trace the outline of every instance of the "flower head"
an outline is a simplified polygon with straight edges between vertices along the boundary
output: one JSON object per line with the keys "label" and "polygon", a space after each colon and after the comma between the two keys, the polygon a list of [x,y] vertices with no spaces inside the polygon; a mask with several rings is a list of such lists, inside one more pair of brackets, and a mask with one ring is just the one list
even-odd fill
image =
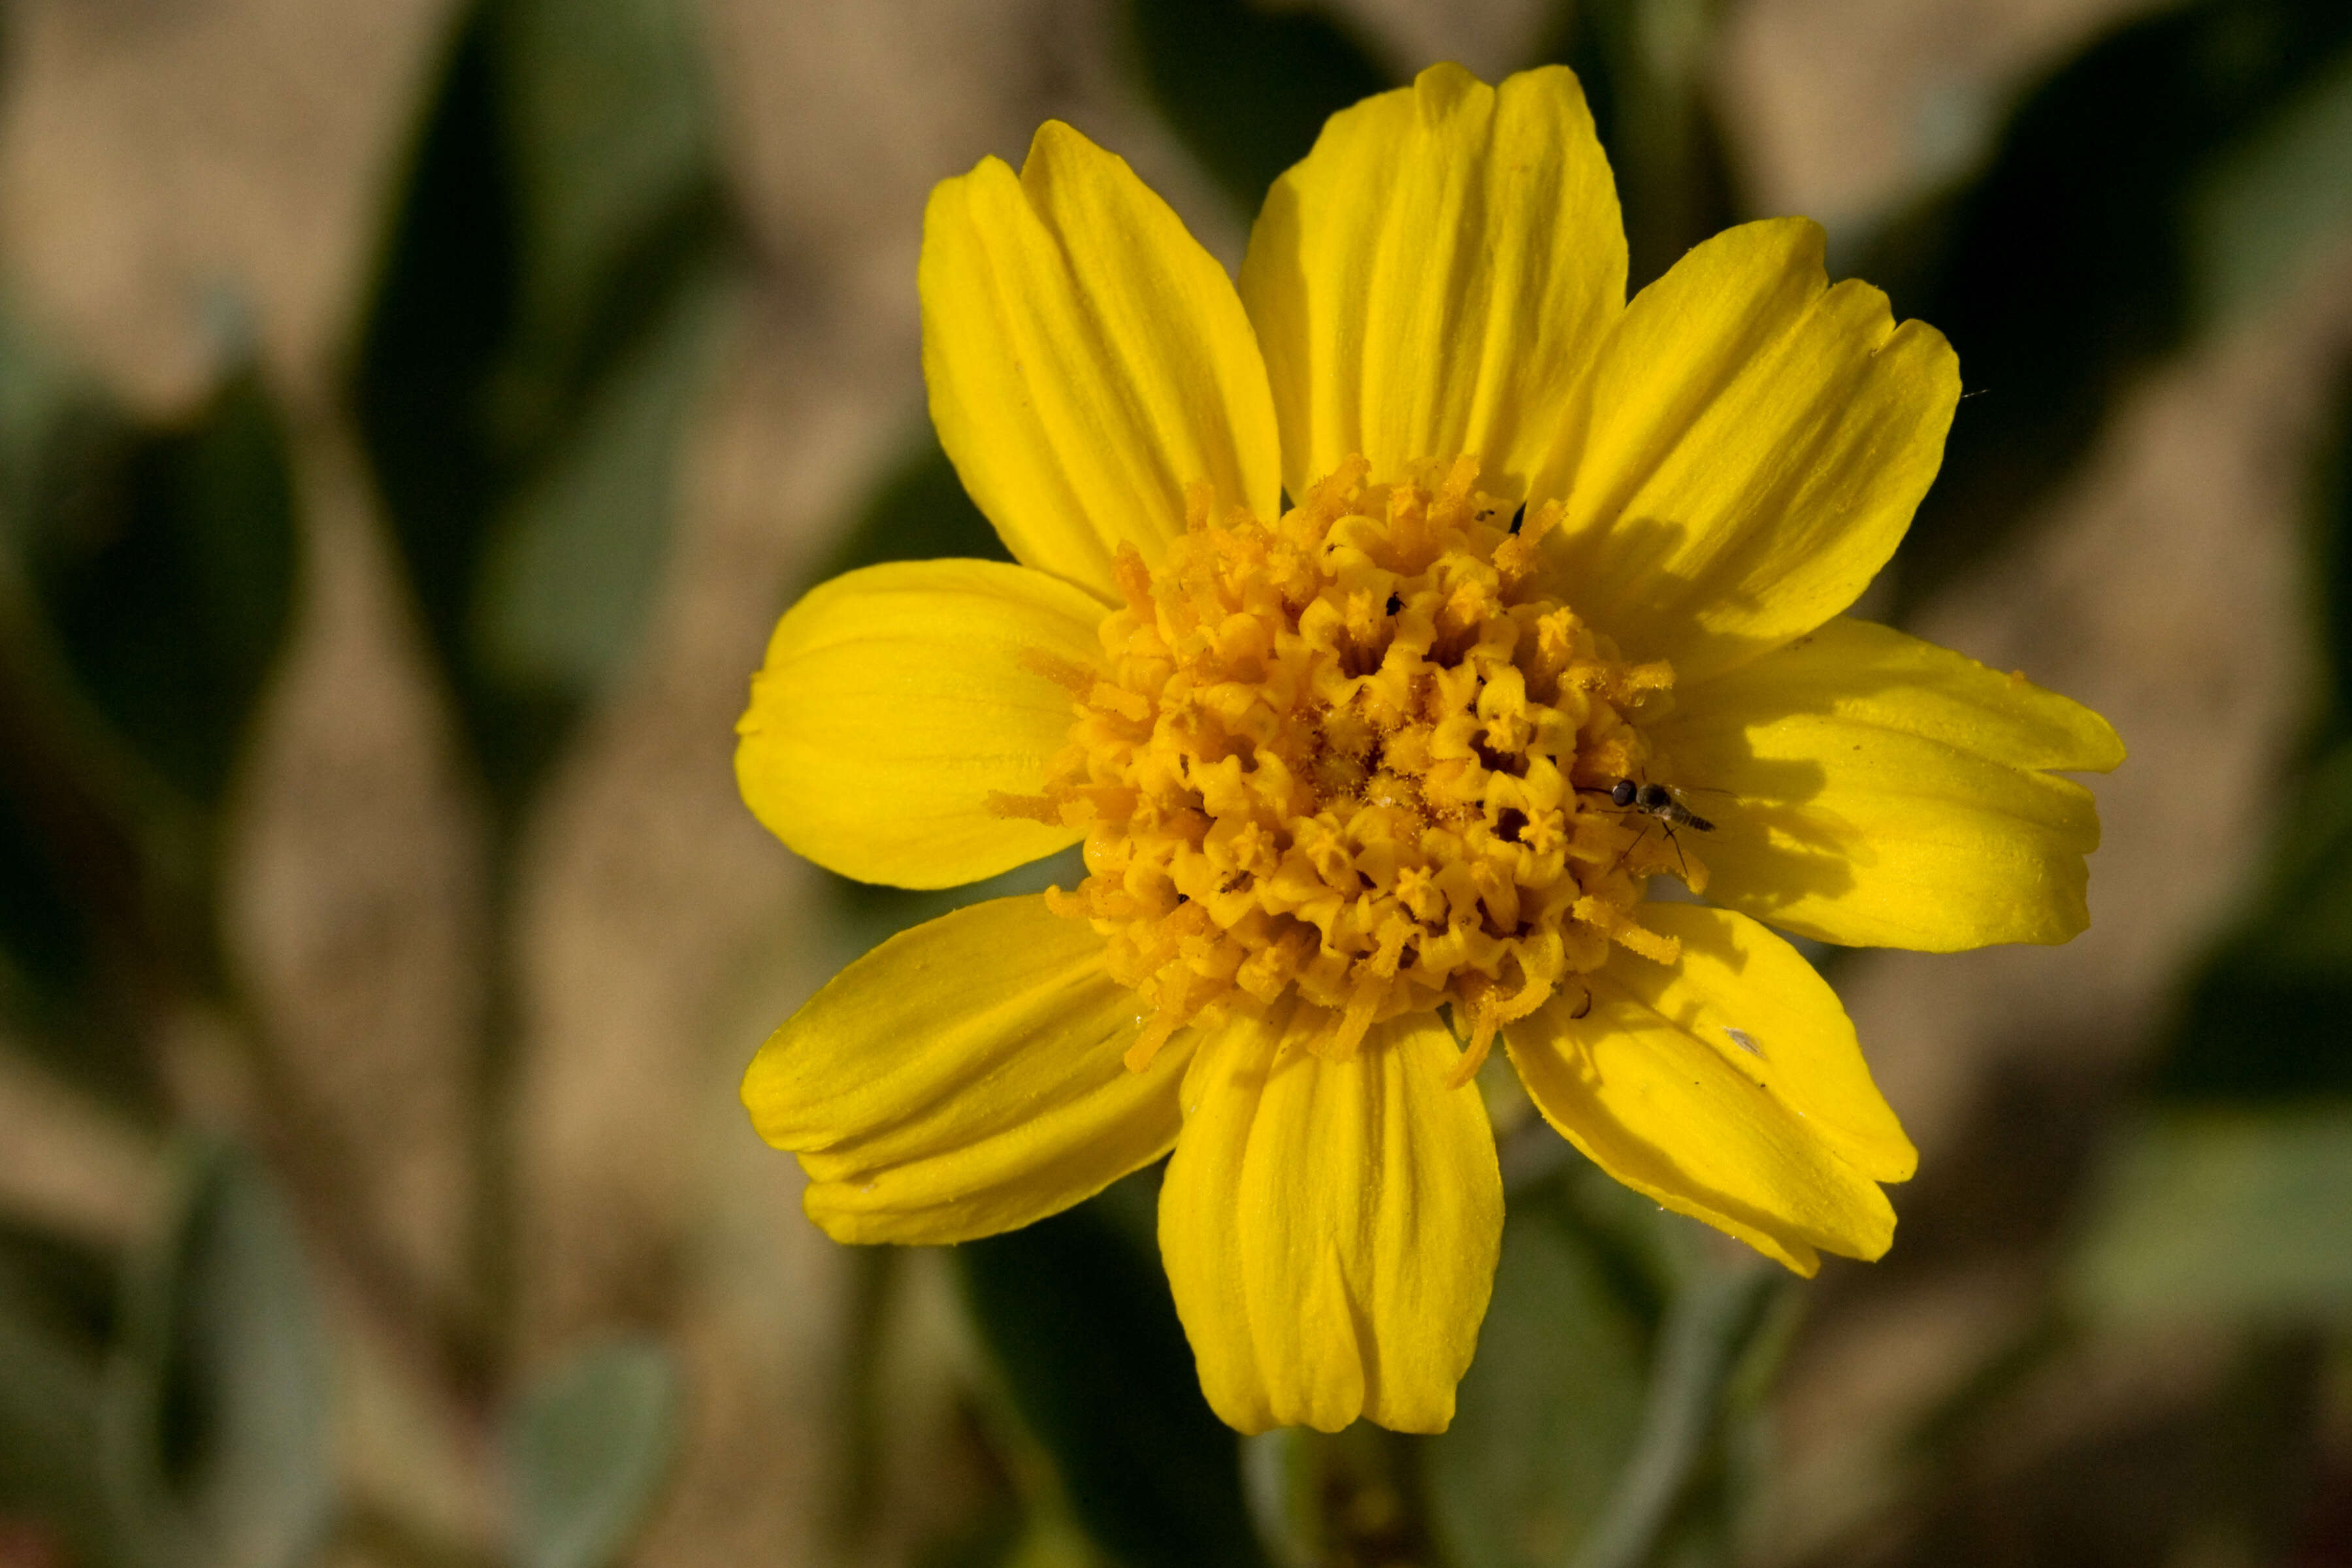
{"label": "flower head", "polygon": [[1475,459],[1376,487],[1357,457],[1271,526],[1239,509],[1213,522],[1205,492],[1155,572],[1128,545],[1113,564],[1126,606],[1103,621],[1103,670],[1072,674],[1082,713],[1041,797],[999,806],[1088,828],[1088,878],[1074,898],[1047,895],[1050,908],[1091,921],[1108,940],[1108,967],[1153,1009],[1128,1062],[1139,1069],[1176,1030],[1257,1013],[1288,997],[1308,1048],[1335,1061],[1355,1055],[1373,1025],[1448,1005],[1470,1032],[1457,1082],[1476,1070],[1502,1023],[1527,1016],[1607,960],[1612,940],[1668,963],[1676,947],[1633,919],[1645,875],[1671,863],[1652,822],[1613,798],[1649,762],[1638,718],[1672,682],[1667,664],[1633,665],[1533,579],[1559,503],[1529,513],[1476,490]]}
{"label": "flower head", "polygon": [[[933,195],[920,274],[933,420],[965,483],[1022,565],[948,561],[874,567],[819,587],[782,619],[742,722],[737,769],[747,802],[795,849],[846,875],[919,888],[974,881],[1083,839],[1088,875],[1076,889],[976,905],[898,936],[848,968],[767,1042],[743,1087],[761,1133],[803,1159],[808,1213],[841,1240],[954,1242],[1042,1218],[1174,1149],[1161,1190],[1161,1249],[1210,1402],[1234,1426],[1444,1427],[1487,1301],[1503,1209],[1494,1137],[1472,1076],[1499,1041],[1545,1119],[1616,1178],[1809,1274],[1821,1250],[1878,1257],[1895,1224],[1883,1189],[1916,1163],[1831,990],[1769,924],[1824,941],[1937,949],[2067,939],[2083,927],[2093,802],[2051,771],[2114,767],[2122,748],[2098,716],[2024,681],[1842,613],[1892,552],[1935,471],[1958,387],[1950,349],[1864,284],[1826,285],[1819,229],[1799,219],[1745,225],[1700,246],[1630,303],[1614,189],[1573,76],[1547,68],[1488,88],[1444,66],[1337,116],[1260,214],[1237,287],[1121,162],[1058,123],[1042,129],[1020,174],[992,159]],[[1660,876],[1715,905],[1646,898]]]}

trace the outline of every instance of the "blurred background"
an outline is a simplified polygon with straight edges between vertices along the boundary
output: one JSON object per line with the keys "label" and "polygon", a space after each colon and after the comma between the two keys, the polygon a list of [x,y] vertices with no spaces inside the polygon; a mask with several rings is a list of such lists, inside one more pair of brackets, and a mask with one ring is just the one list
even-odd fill
{"label": "blurred background", "polygon": [[[559,1568],[687,1564],[1590,1568],[1727,1564],[2352,1565],[2352,5],[2314,0],[7,0],[0,26],[0,1568]],[[1829,226],[1834,271],[1868,278],[1952,338],[1968,386],[1940,481],[1866,611],[2090,702],[2133,750],[2100,794],[2091,931],[2069,946],[1944,956],[1820,952],[1923,1157],[1889,1258],[1787,1280],[1595,1176],[1539,1125],[1506,1131],[1511,1220],[1493,1309],[1450,1434],[1232,1436],[1202,1406],[1150,1243],[1152,1172],[1029,1232],[948,1251],[838,1249],[799,1215],[797,1167],[751,1136],[735,1087],[758,1040],[845,960],[954,900],[851,888],[794,860],[736,802],[730,732],[774,616],[822,575],[886,557],[996,553],[924,419],[914,273],[926,190],[1058,115],[1125,155],[1230,265],[1263,190],[1333,110],[1450,58],[1490,79],[1546,59],[1579,68],[1619,177],[1639,283],[1730,221],[1801,212]]]}

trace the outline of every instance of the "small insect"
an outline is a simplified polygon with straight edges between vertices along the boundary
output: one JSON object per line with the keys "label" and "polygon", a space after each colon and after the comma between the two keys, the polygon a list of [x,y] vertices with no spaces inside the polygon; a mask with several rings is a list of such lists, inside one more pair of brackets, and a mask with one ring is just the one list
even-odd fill
{"label": "small insect", "polygon": [[1621,778],[1609,787],[1608,794],[1614,806],[1647,816],[1671,826],[1683,826],[1701,833],[1714,831],[1714,823],[1691,812],[1669,786],[1653,783],[1640,783],[1629,778]]}
{"label": "small insect", "polygon": [[1751,1055],[1761,1057],[1763,1053],[1760,1047],[1751,1035],[1739,1028],[1726,1026],[1724,1032],[1735,1046]]}
{"label": "small insect", "polygon": [[1679,798],[1674,787],[1622,777],[1604,788],[1580,785],[1586,793],[1605,794],[1613,806],[1628,815],[1640,815],[1657,822],[1673,847],[1685,884],[1689,879],[1688,866],[1675,831],[1678,826],[1704,834],[1715,830],[1715,823],[1692,812]]}

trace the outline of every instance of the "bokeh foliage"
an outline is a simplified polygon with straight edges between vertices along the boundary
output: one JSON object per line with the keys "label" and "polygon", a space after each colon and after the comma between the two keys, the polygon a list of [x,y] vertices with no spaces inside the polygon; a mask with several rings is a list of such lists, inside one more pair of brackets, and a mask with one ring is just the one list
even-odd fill
{"label": "bokeh foliage", "polygon": [[[660,574],[684,432],[719,363],[740,270],[732,216],[720,192],[701,41],[689,7],[646,0],[485,0],[458,15],[386,231],[348,395],[421,617],[471,742],[470,769],[510,831],[573,718],[623,671]],[[192,1005],[242,1018],[214,931],[217,840],[257,707],[281,656],[302,572],[299,488],[285,424],[264,376],[244,369],[188,416],[154,426],[128,415],[33,331],[0,321],[0,1026],[56,1070],[151,1123],[163,1110],[153,1076],[155,1032]],[[81,1563],[136,1565],[303,1563],[345,1526],[327,1468],[328,1368],[318,1303],[285,1197],[252,1154],[203,1140],[191,1144],[179,1220],[153,1249],[114,1260],[37,1233],[0,1237],[0,1513],[47,1521]],[[594,1568],[624,1552],[667,1473],[680,1394],[667,1349],[611,1346],[491,1394],[506,1423],[520,1563]],[[491,1353],[478,1343],[450,1358],[466,1367]]]}
{"label": "bokeh foliage", "polygon": [[[504,847],[575,727],[625,671],[661,576],[683,442],[736,322],[744,251],[719,164],[711,84],[688,0],[478,0],[453,25],[391,207],[345,392],[416,609]],[[995,1457],[999,1511],[932,1552],[938,1563],[1631,1568],[1737,1561],[1769,1458],[1764,1396],[1805,1294],[1597,1176],[1497,1089],[1511,1214],[1492,1309],[1450,1433],[1234,1436],[1202,1403],[1153,1248],[1154,1172],[1030,1230],[955,1250],[960,1298],[990,1370],[972,1442]],[[241,361],[198,409],[163,425],[134,417],[23,323],[0,317],[0,1024],[11,1041],[151,1132],[169,1124],[152,1048],[160,1018],[190,1005],[240,1016],[214,930],[222,814],[299,605],[303,535],[292,445],[267,376]],[[2141,376],[2274,298],[2352,219],[2352,10],[2333,0],[2189,0],[2124,23],[2018,90],[1983,158],[1906,208],[1837,236],[1839,256],[1953,338],[1969,386],[1940,480],[1896,566],[1904,612],[2031,528]],[[2291,1546],[2319,1357],[2344,1354],[2352,1270],[2352,382],[2312,482],[2313,633],[2333,678],[2303,758],[2275,783],[2284,825],[2268,879],[2181,996],[2159,1064],[2089,1178],[2044,1313],[1918,1437],[1928,1459],[1990,1420],[2022,1372],[2095,1336],[2188,1321],[2242,1347],[2224,1418],[2255,1434],[2199,1474],[2263,1552]],[[122,1254],[23,1226],[0,1226],[0,1518],[30,1518],[86,1565],[299,1563],[351,1526],[324,1465],[331,1363],[299,1215],[259,1154],[180,1130],[177,1197],[159,1235]],[[505,1561],[561,1568],[616,1562],[662,1495],[695,1394],[660,1342],[616,1340],[523,1375],[489,1331],[464,1354],[511,1503]],[[1331,111],[1400,79],[1392,63],[1325,7],[1234,0],[1118,0],[1131,82],[1244,221]],[[1747,210],[1709,76],[1728,0],[1580,0],[1557,5],[1531,54],[1579,70],[1618,175],[1638,284]],[[1003,553],[927,429],[877,481],[820,576],[879,560]],[[1079,875],[1066,858],[950,896],[833,888],[845,951],[961,902]],[[494,1095],[507,1009],[494,1005],[481,1052]]]}
{"label": "bokeh foliage", "polygon": [[494,798],[515,810],[579,711],[625,664],[657,579],[685,426],[720,342],[737,241],[716,168],[709,92],[687,6],[670,0],[480,0],[457,30],[417,145],[365,329],[353,392],[362,428],[424,615]]}
{"label": "bokeh foliage", "polygon": [[2087,451],[2118,395],[2154,363],[2290,278],[2307,244],[2327,234],[2331,204],[2298,193],[2338,189],[2345,157],[2352,11],[2310,0],[2205,0],[2171,7],[2101,37],[2021,96],[1984,167],[1896,216],[1867,249],[1859,271],[1890,290],[1901,313],[1936,322],[1960,352],[1969,396],[1955,418],[1943,471],[1906,540],[1898,584],[1911,604],[2000,541]]}

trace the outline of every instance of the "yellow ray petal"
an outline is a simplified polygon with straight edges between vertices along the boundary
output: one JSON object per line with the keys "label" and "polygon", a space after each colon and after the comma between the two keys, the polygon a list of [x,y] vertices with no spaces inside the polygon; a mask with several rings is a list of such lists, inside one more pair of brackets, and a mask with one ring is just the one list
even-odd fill
{"label": "yellow ray petal", "polygon": [[[1688,907],[1646,906],[1643,918],[1685,941],[1683,963],[1670,967],[1623,953],[1587,978],[1591,1002],[1572,989],[1505,1031],[1507,1053],[1545,1120],[1612,1176],[1674,1210],[1714,1225],[1806,1276],[1818,1269],[1818,1250],[1874,1259],[1891,1244],[1895,1215],[1876,1182],[1908,1175],[1916,1156],[1874,1088],[1837,997],[1784,942],[1738,916]],[[1740,1028],[1761,1053],[1752,1055],[1727,1030]]]}
{"label": "yellow ray petal", "polygon": [[1957,360],[1940,334],[1917,321],[1895,326],[1884,294],[1858,281],[1826,288],[1822,230],[1806,219],[1771,219],[1728,230],[1697,247],[1632,302],[1611,332],[1535,493],[1566,497],[1565,524],[1549,541],[1557,571],[1579,611],[1640,658],[1673,659],[1684,681],[1708,677],[1801,634],[1845,608],[1891,554],[1936,472],[1958,389]]}
{"label": "yellow ray petal", "polygon": [[1717,829],[1693,845],[1709,868],[1708,897],[1786,929],[1835,942],[1948,951],[2002,942],[2063,942],[2087,924],[2085,857],[2099,842],[2095,802],[2083,786],[2038,769],[2110,770],[2123,760],[2122,742],[2100,716],[2064,698],[1891,629],[1839,617],[1809,637],[1716,679],[1677,690],[1677,709],[1654,733],[1675,783],[1726,792],[1689,797]]}
{"label": "yellow ray petal", "polygon": [[1073,719],[1073,693],[1047,672],[1090,669],[1098,658],[1101,606],[1077,589],[1038,572],[999,563],[952,560],[885,564],[848,574],[814,589],[779,621],[739,729],[736,771],[741,795],[762,823],[805,858],[856,879],[919,889],[959,885],[1013,868],[1077,840],[1080,831],[992,813],[990,795],[1036,795],[1049,759],[1065,743]]}
{"label": "yellow ray petal", "polygon": [[1084,923],[1055,915],[1035,895],[972,905],[895,937],[846,968],[767,1040],[746,1074],[741,1096],[761,1137],[799,1155],[811,1181],[803,1201],[811,1217],[838,1241],[946,1244],[1012,1229],[1064,1209],[1167,1152],[1180,1127],[1178,1088],[1192,1039],[1180,1033],[1143,1073],[1128,1072],[1121,1058],[1140,1029],[1133,994],[1103,973],[1101,940]]}
{"label": "yellow ray petal", "polygon": [[1352,453],[1366,455],[1379,481],[1414,459],[1477,455],[1490,492],[1517,490],[1552,441],[1571,385],[1624,300],[1626,249],[1613,184],[1576,77],[1558,67],[1516,75],[1492,89],[1453,64],[1425,69],[1412,87],[1377,96],[1331,117],[1308,157],[1275,184],[1253,232],[1240,286],[1265,353],[1282,426],[1284,478],[1295,496]]}
{"label": "yellow ray petal", "polygon": [[1804,1121],[1814,1135],[1856,1170],[1878,1183],[1906,1181],[1916,1169],[1916,1152],[1873,1080],[1853,1027],[1832,989],[1793,947],[1759,923],[1734,911],[1655,901],[1642,907],[1642,923],[1680,942],[1680,960],[1671,967],[1626,959],[1612,964],[1612,977],[1622,989],[1738,1068]]}
{"label": "yellow ray petal", "polygon": [[1459,1052],[1430,1015],[1377,1026],[1352,1058],[1329,1061],[1255,1021],[1234,1026],[1206,1046],[1185,1086],[1186,1123],[1161,1193],[1160,1232],[1163,1257],[1209,1402],[1223,1420],[1247,1433],[1296,1423],[1334,1432],[1360,1415],[1395,1430],[1430,1432],[1446,1427],[1491,1290],[1501,1231],[1502,1194],[1492,1132],[1475,1087],[1444,1087]]}
{"label": "yellow ray petal", "polygon": [[1229,277],[1127,165],[1066,125],[1050,121],[1038,131],[1020,175],[993,157],[936,187],[929,203],[919,271],[925,370],[935,426],[967,489],[1019,561],[1110,595],[1110,561],[1120,542],[1134,542],[1152,562],[1160,542],[1182,531],[1186,487],[1206,481],[1219,507],[1245,503],[1261,516],[1276,513],[1279,458],[1264,363]]}

